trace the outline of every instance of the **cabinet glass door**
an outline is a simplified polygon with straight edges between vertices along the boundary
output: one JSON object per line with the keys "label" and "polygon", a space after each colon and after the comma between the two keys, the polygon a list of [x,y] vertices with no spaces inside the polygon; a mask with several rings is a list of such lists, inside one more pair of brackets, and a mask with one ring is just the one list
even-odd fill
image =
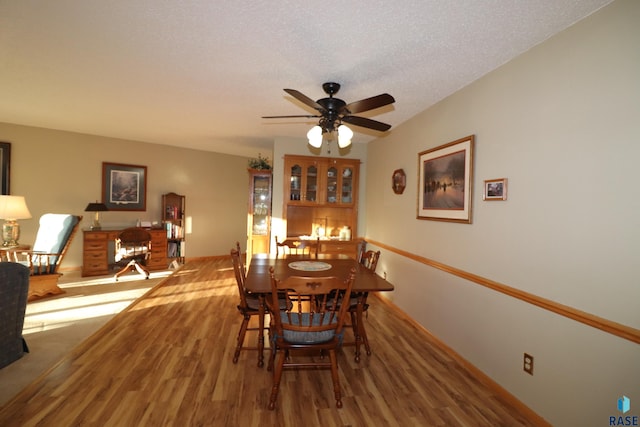
{"label": "cabinet glass door", "polygon": [[270,199],[270,176],[262,176],[258,175],[253,177],[253,195],[252,193],[253,206],[252,219],[253,217],[252,231],[254,235],[264,236],[269,234]]}
{"label": "cabinet glass door", "polygon": [[332,166],[327,169],[327,203],[334,203],[338,202],[339,186],[338,180],[339,172],[337,168]]}
{"label": "cabinet glass door", "polygon": [[317,201],[318,187],[318,180],[317,171],[318,171],[316,166],[308,166],[306,174],[306,188],[305,199],[306,201],[315,202]]}
{"label": "cabinet glass door", "polygon": [[289,199],[293,201],[301,200],[302,173],[302,167],[296,164],[291,167],[290,174],[290,194]]}
{"label": "cabinet glass door", "polygon": [[354,171],[352,167],[344,167],[341,172],[341,195],[340,199],[341,203],[349,204],[353,202],[353,179]]}

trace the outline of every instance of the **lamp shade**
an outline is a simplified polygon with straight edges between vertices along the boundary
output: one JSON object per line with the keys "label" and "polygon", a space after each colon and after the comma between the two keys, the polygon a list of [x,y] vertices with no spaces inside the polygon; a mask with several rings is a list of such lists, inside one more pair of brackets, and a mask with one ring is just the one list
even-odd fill
{"label": "lamp shade", "polygon": [[310,145],[316,148],[317,148],[321,147],[322,143],[322,129],[321,127],[316,125],[308,131],[307,136]]}
{"label": "lamp shade", "polygon": [[93,230],[101,230],[100,219],[100,212],[107,211],[108,209],[104,203],[100,203],[96,201],[95,203],[89,203],[85,209],[86,212],[94,212],[94,219],[91,228]]}
{"label": "lamp shade", "polygon": [[107,207],[104,203],[100,203],[96,202],[94,203],[89,203],[85,209],[86,212],[97,212],[108,211]]}
{"label": "lamp shade", "polygon": [[23,196],[0,195],[0,218],[9,220],[26,219],[32,218]]}
{"label": "lamp shade", "polygon": [[338,132],[338,145],[341,149],[342,148],[348,147],[351,143],[351,139],[353,136],[353,132],[350,128],[345,125],[340,125],[337,130]]}

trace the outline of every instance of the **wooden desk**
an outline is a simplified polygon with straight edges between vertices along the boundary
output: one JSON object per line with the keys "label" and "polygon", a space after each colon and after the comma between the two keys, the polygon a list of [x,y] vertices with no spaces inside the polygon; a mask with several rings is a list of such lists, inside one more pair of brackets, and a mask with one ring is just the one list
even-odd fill
{"label": "wooden desk", "polygon": [[[394,291],[394,285],[359,264],[355,260],[344,255],[332,254],[319,254],[317,260],[331,264],[332,269],[323,271],[300,271],[289,268],[289,263],[299,260],[315,260],[317,259],[302,256],[288,255],[282,259],[264,254],[257,254],[252,257],[245,282],[245,286],[248,292],[260,294],[262,315],[266,309],[264,302],[264,295],[271,292],[271,285],[269,269],[273,266],[275,276],[282,280],[293,275],[314,277],[330,275],[338,277],[345,278],[350,274],[351,268],[355,268],[356,272],[355,280],[352,287],[352,292],[359,294],[356,319],[357,323],[356,330],[359,330],[362,323],[362,318],[364,298],[364,294],[369,292]],[[264,335],[259,333],[258,352],[258,366],[263,366],[264,362]],[[356,333],[355,347],[355,361],[359,363],[360,357],[361,334]]]}
{"label": "wooden desk", "polygon": [[[111,267],[114,263],[115,241],[119,234],[124,228],[121,229],[83,230],[83,257],[82,276],[89,276],[108,275],[113,273]],[[163,270],[168,267],[167,250],[167,232],[163,229],[147,229],[151,235],[151,254],[146,265],[149,270]]]}

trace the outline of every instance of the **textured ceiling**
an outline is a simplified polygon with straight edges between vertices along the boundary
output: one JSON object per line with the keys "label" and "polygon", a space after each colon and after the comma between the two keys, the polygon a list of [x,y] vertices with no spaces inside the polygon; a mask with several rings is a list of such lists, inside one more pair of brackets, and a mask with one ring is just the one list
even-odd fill
{"label": "textured ceiling", "polygon": [[[338,96],[347,103],[387,92],[397,99],[393,106],[359,114],[395,126],[612,1],[608,0],[372,0],[360,1],[240,0],[232,1],[199,0],[0,0],[0,122],[13,123],[250,156],[269,149],[277,136],[303,137],[313,122],[309,119],[264,120],[260,116],[315,113],[282,91],[286,88],[296,89],[314,100],[324,97],[322,82],[333,81],[343,84]],[[354,142],[368,142],[380,134],[355,127]]]}

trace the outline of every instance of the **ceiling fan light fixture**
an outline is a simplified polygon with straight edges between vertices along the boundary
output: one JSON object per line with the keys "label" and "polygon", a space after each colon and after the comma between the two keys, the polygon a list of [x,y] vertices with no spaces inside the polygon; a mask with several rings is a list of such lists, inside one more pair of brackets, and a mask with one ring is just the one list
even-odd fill
{"label": "ceiling fan light fixture", "polygon": [[309,130],[307,134],[308,141],[311,146],[316,148],[320,148],[322,144],[322,129],[320,126],[316,125]]}
{"label": "ceiling fan light fixture", "polygon": [[338,145],[340,148],[344,148],[348,147],[351,143],[351,140],[353,136],[353,132],[350,128],[345,125],[340,125],[337,130],[338,134]]}

